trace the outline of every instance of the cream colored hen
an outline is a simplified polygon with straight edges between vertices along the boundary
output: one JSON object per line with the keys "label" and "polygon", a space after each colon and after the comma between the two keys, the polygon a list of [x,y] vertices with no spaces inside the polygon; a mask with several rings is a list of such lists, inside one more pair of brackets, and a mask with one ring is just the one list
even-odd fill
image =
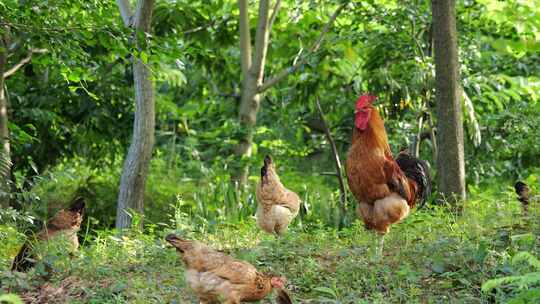
{"label": "cream colored hen", "polygon": [[265,297],[274,289],[278,291],[277,304],[293,304],[284,287],[285,282],[284,278],[266,275],[261,273],[249,263],[235,259],[221,252],[215,250],[199,242],[183,239],[170,233],[165,239],[176,248],[186,266],[185,276],[187,282],[197,295],[201,304],[219,303],[236,304],[261,300]]}
{"label": "cream colored hen", "polygon": [[290,190],[284,187],[280,180],[271,157],[267,155],[264,160],[264,164],[261,168],[261,179],[256,190],[256,194],[258,205],[256,216],[258,226],[267,233],[275,234],[279,236],[285,233],[291,221],[297,216],[300,205],[300,199],[298,195]]}

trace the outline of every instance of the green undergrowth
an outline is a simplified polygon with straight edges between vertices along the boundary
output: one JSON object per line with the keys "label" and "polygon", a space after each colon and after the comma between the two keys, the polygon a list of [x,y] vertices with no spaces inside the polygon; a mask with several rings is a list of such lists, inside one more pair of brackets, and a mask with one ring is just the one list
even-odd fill
{"label": "green undergrowth", "polygon": [[[240,189],[231,183],[230,172],[221,168],[206,168],[201,161],[198,168],[194,169],[186,164],[179,168],[165,156],[159,156],[152,160],[145,193],[145,223],[160,225],[169,221],[169,214],[181,212],[192,219],[192,223],[204,231],[212,231],[219,223],[247,221],[256,211],[255,186],[259,179],[259,171],[255,166],[246,187]],[[39,218],[46,218],[77,196],[83,196],[88,204],[87,213],[92,229],[106,229],[114,226],[120,176],[121,160],[109,167],[96,167],[89,165],[87,161],[75,158],[61,163],[45,172],[33,181],[33,186],[20,202],[25,212]],[[336,178],[315,173],[300,172],[284,163],[278,163],[278,171],[282,181],[289,188],[298,193],[303,202],[300,224],[319,224],[327,226],[336,226],[339,221],[339,197]]]}
{"label": "green undergrowth", "polygon": [[[341,230],[314,224],[293,226],[286,236],[278,240],[258,230],[252,217],[232,223],[218,222],[210,232],[196,226],[197,221],[180,212],[171,214],[168,221],[159,225],[149,225],[142,231],[133,230],[120,238],[112,230],[101,230],[85,234],[80,251],[73,256],[51,256],[45,248],[38,266],[26,274],[8,272],[10,262],[23,239],[21,234],[8,225],[0,226],[0,235],[3,249],[0,254],[0,275],[3,291],[20,295],[25,300],[45,299],[51,303],[196,303],[196,299],[184,281],[184,268],[175,251],[163,241],[166,234],[172,232],[201,241],[251,263],[263,271],[282,274],[288,278],[288,285],[297,303],[502,303],[521,297],[525,299],[513,303],[534,303],[538,298],[539,281],[534,281],[536,269],[511,260],[526,251],[534,258],[539,253],[540,209],[537,203],[530,206],[530,217],[522,218],[519,204],[508,186],[502,185],[484,189],[471,187],[471,197],[466,203],[460,216],[446,206],[429,207],[414,212],[403,222],[394,226],[385,238],[383,259],[377,260],[374,250],[379,237],[364,229],[360,222]],[[513,280],[491,283],[482,292],[482,285],[490,279],[523,276],[531,280],[512,285]],[[269,298],[262,303],[271,303]]]}

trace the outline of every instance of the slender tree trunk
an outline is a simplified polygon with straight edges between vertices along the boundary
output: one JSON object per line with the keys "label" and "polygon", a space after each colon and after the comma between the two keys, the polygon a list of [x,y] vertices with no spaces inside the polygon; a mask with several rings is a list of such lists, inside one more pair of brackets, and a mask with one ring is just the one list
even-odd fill
{"label": "slender tree trunk", "polygon": [[346,191],[341,162],[337,148],[329,127],[321,107],[318,97],[316,99],[316,104],[319,115],[322,122],[325,134],[330,144],[332,153],[334,160],[336,172],[336,176],[338,180],[339,184],[340,194],[340,210],[339,229],[343,228],[345,224],[346,209],[347,201]]}
{"label": "slender tree trunk", "polygon": [[424,122],[423,123],[424,115],[422,110],[421,112],[418,119],[418,130],[411,143],[409,149],[410,154],[415,157],[419,157],[420,150],[422,139],[423,126]]}
{"label": "slender tree trunk", "polygon": [[[131,226],[132,218],[128,213],[130,209],[142,215],[144,211],[144,195],[147,176],[154,143],[155,115],[155,101],[153,80],[149,67],[138,58],[133,58],[133,68],[135,92],[135,115],[132,141],[125,160],[120,183],[119,195],[117,205],[116,228],[123,229]],[[129,16],[131,10],[127,1],[117,0],[125,25],[132,26],[138,31],[149,32],[154,0],[139,0],[135,16]],[[134,35],[138,50],[143,51],[144,41],[138,41],[145,35]],[[133,24],[130,23],[134,17]]]}
{"label": "slender tree trunk", "polygon": [[461,99],[459,80],[459,65],[456,23],[455,0],[432,0],[432,4],[436,73],[436,88],[438,123],[438,150],[445,152],[438,154],[437,162],[438,172],[438,189],[449,200],[455,202],[466,198],[465,185],[465,174],[464,155],[463,124],[460,97]]}
{"label": "slender tree trunk", "polygon": [[9,206],[9,196],[10,188],[8,182],[10,176],[11,166],[11,162],[10,143],[8,125],[8,111],[7,98],[5,88],[5,81],[4,72],[6,71],[7,57],[7,49],[8,45],[7,40],[7,33],[0,38],[0,140],[1,146],[0,154],[2,165],[2,169],[0,173],[0,206],[5,207]]}
{"label": "slender tree trunk", "polygon": [[318,50],[331,26],[348,2],[341,3],[322,29],[318,38],[309,49],[306,55],[295,61],[292,66],[284,69],[264,82],[264,69],[271,28],[277,16],[282,0],[276,0],[270,16],[270,0],[259,0],[258,22],[255,40],[253,58],[251,54],[251,45],[248,9],[249,0],[238,0],[240,12],[240,45],[242,69],[242,93],[239,114],[239,121],[243,131],[235,151],[239,165],[232,178],[240,185],[244,185],[247,180],[249,169],[246,159],[250,157],[252,152],[253,134],[261,102],[262,94],[292,73],[307,61],[308,56]]}
{"label": "slender tree trunk", "polygon": [[247,181],[249,170],[246,158],[250,158],[252,154],[253,136],[254,130],[256,123],[256,117],[260,106],[261,96],[258,94],[254,93],[255,90],[251,84],[255,82],[251,79],[244,82],[245,84],[244,88],[242,91],[241,104],[239,114],[239,119],[243,134],[242,133],[235,151],[237,157],[240,161],[240,166],[232,179],[240,185],[244,185]]}
{"label": "slender tree trunk", "polygon": [[240,164],[232,179],[242,186],[247,180],[249,169],[245,159],[250,157],[252,152],[253,136],[254,128],[256,124],[257,116],[260,106],[261,96],[258,91],[258,88],[262,83],[264,75],[264,68],[270,31],[269,26],[269,13],[270,9],[269,0],[260,0],[259,5],[258,25],[256,32],[255,49],[253,59],[251,57],[251,51],[249,29],[248,0],[239,0],[240,16],[240,43],[242,70],[243,71],[242,92],[239,114],[239,121],[243,132],[239,140],[239,143],[235,151]]}

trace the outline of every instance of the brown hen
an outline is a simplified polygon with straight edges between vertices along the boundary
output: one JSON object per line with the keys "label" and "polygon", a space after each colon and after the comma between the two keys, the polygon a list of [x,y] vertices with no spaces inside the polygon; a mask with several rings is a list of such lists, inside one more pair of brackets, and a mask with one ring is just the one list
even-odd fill
{"label": "brown hen", "polygon": [[285,278],[266,275],[261,273],[249,263],[235,259],[221,252],[215,250],[199,242],[183,239],[170,233],[165,239],[174,247],[181,256],[186,268],[185,276],[187,282],[197,295],[201,303],[207,304],[216,303],[238,304],[244,302],[253,302],[263,299],[274,289],[278,291],[277,302],[281,304],[288,304],[293,303],[284,288]]}
{"label": "brown hen", "polygon": [[280,180],[271,157],[267,155],[264,160],[264,163],[261,169],[261,180],[257,186],[256,193],[258,204],[256,215],[257,223],[260,228],[266,232],[271,234],[275,234],[279,236],[285,233],[292,220],[297,216],[300,205],[300,199],[298,195],[290,190],[284,187]]}
{"label": "brown hen", "polygon": [[[40,231],[35,237],[35,241],[42,242],[47,241],[53,238],[60,237],[64,237],[68,242],[70,247],[68,251],[72,251],[78,249],[79,245],[77,234],[80,228],[82,222],[83,214],[85,207],[85,203],[82,198],[78,198],[73,201],[68,209],[62,209],[52,218],[46,223],[45,228]],[[13,261],[11,270],[14,271],[24,272],[34,266],[35,262],[34,254],[32,252],[32,245],[30,241],[27,241],[21,248],[19,252]]]}

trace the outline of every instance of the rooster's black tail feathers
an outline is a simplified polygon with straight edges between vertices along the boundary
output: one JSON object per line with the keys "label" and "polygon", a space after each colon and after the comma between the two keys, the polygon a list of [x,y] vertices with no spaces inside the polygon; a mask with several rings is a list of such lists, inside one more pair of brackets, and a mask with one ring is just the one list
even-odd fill
{"label": "rooster's black tail feathers", "polygon": [[395,160],[401,169],[405,174],[409,178],[413,180],[418,184],[419,188],[416,197],[416,199],[421,202],[419,208],[423,207],[425,203],[431,192],[431,178],[428,165],[426,161],[416,158],[407,153],[407,151],[401,151],[397,156]]}
{"label": "rooster's black tail feathers", "polygon": [[28,241],[21,248],[19,252],[15,258],[14,258],[12,266],[11,271],[25,272],[27,271],[34,266],[35,262],[32,256],[32,251]]}

